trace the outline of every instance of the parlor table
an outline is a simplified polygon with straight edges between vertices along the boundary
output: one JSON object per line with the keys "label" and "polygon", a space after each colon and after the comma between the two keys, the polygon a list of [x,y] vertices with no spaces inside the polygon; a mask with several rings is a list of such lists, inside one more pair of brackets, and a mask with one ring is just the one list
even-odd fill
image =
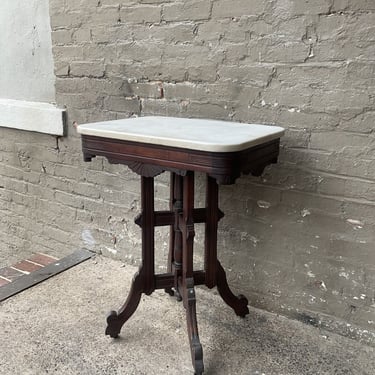
{"label": "parlor table", "polygon": [[[223,184],[233,184],[241,174],[250,174],[259,176],[267,165],[277,161],[280,137],[285,133],[282,127],[211,120],[152,116],[148,116],[78,125],[77,130],[81,135],[84,160],[88,161],[97,156],[105,156],[109,162],[125,164],[133,171],[141,176],[141,212],[135,221],[142,229],[142,258],[141,265],[133,280],[130,292],[124,304],[117,312],[111,311],[107,319],[106,333],[114,338],[118,336],[123,325],[134,313],[140,301],[142,293],[149,295],[156,289],[163,289],[183,302],[186,312],[188,333],[194,370],[196,375],[202,374],[204,370],[202,346],[199,339],[196,312],[195,286],[204,284],[210,289],[216,286],[220,295],[238,316],[244,317],[248,312],[248,300],[242,295],[237,296],[233,294],[228,285],[225,272],[217,257],[217,234],[218,222],[224,216],[218,205],[218,185]],[[154,256],[154,228],[158,226],[170,226],[170,246],[167,272],[163,274],[155,274]],[[154,211],[154,177],[165,171],[170,171],[170,209],[165,211]],[[193,270],[194,223],[205,223],[204,260],[204,270]],[[202,172],[206,174],[206,198],[205,207],[194,208],[194,172]]]}

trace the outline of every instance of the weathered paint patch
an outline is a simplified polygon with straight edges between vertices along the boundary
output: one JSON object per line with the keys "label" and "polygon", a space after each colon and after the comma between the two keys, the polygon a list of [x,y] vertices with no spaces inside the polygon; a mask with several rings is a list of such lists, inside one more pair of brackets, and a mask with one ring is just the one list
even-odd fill
{"label": "weathered paint patch", "polygon": [[311,214],[310,210],[306,209],[302,209],[304,210],[301,210],[301,216],[303,217],[307,217],[305,216],[311,215]]}
{"label": "weathered paint patch", "polygon": [[258,200],[257,203],[258,207],[262,208],[267,209],[271,207],[271,203],[266,201],[260,200]]}
{"label": "weathered paint patch", "polygon": [[86,229],[82,231],[81,237],[85,245],[89,250],[93,250],[96,244],[96,242],[90,230],[88,229]]}
{"label": "weathered paint patch", "polygon": [[115,255],[117,254],[117,250],[106,246],[105,248],[106,250],[107,251],[112,254]]}

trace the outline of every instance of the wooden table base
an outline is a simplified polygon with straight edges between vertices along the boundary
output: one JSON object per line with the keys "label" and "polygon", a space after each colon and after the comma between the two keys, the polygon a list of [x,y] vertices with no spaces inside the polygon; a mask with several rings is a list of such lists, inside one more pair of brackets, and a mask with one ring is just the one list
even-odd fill
{"label": "wooden table base", "polygon": [[[82,136],[82,148],[84,160],[90,161],[97,156],[105,156],[110,163],[124,164],[141,177],[142,212],[135,221],[142,228],[142,264],[134,278],[128,298],[118,312],[111,312],[107,320],[108,324],[106,333],[113,337],[117,337],[123,325],[134,313],[139,303],[142,293],[149,295],[156,289],[163,289],[183,302],[186,311],[188,332],[194,369],[196,374],[202,374],[204,368],[202,347],[199,338],[196,311],[195,285],[205,285],[209,288],[217,287],[219,293],[226,303],[233,308],[237,315],[244,316],[249,313],[246,297],[235,296],[229,288],[224,270],[217,258],[217,233],[218,223],[224,214],[218,209],[218,184],[234,184],[236,179],[243,174],[259,176],[267,165],[278,161],[280,138],[284,132],[283,128],[271,126],[206,120],[157,117],[150,116],[80,125],[77,129]],[[155,275],[154,256],[154,232],[155,226],[171,226],[170,241],[170,250],[167,273]],[[154,177],[166,171],[171,172],[171,190],[169,211],[154,211]],[[195,223],[205,223],[205,241],[204,270],[193,271],[193,245],[195,233],[194,228]],[[207,177],[206,203],[204,208],[194,208],[194,172],[206,173]]]}
{"label": "wooden table base", "polygon": [[[224,270],[217,258],[217,233],[218,221],[224,216],[218,207],[218,184],[214,178],[207,176],[206,200],[205,208],[194,209],[194,171],[188,171],[182,176],[172,172],[171,179],[170,211],[154,211],[154,177],[141,177],[141,189],[142,213],[136,218],[136,222],[142,229],[142,264],[134,277],[128,298],[118,312],[111,311],[107,319],[106,334],[114,338],[118,336],[123,325],[137,309],[142,293],[149,295],[156,289],[163,289],[171,295],[175,295],[178,300],[182,300],[186,311],[188,333],[191,351],[192,361],[196,375],[202,374],[204,370],[202,346],[199,339],[196,309],[195,285],[205,285],[209,288],[217,287],[220,295],[227,304],[232,307],[237,315],[243,317],[249,313],[248,306],[248,301],[243,295],[235,296],[229,288]],[[154,227],[171,225],[170,242],[170,251],[168,261],[168,272],[164,274],[155,274],[154,259]],[[205,223],[205,249],[204,270],[193,271],[193,244],[195,232],[194,223]]]}

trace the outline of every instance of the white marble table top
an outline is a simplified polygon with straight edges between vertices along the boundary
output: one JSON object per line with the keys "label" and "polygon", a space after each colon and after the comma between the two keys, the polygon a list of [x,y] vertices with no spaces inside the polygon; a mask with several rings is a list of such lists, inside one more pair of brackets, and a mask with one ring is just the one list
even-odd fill
{"label": "white marble table top", "polygon": [[263,125],[200,119],[193,119],[170,117],[147,116],[143,117],[132,118],[79,125],[76,129],[80,134],[138,142],[174,147],[204,151],[215,152],[234,152],[243,150],[281,137],[285,133],[282,127]]}

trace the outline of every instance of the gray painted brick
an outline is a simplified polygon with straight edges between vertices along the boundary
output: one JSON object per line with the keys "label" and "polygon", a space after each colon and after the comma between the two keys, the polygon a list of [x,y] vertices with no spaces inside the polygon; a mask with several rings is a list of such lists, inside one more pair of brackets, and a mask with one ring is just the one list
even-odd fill
{"label": "gray painted brick", "polygon": [[167,23],[155,24],[148,28],[144,28],[143,26],[134,26],[132,29],[135,36],[136,34],[138,38],[142,40],[147,40],[149,39],[153,41],[157,40],[159,43],[168,44],[182,43],[193,42],[195,36],[196,24],[188,21],[187,22]]}
{"label": "gray painted brick", "polygon": [[66,13],[61,11],[61,5],[57,12],[52,12],[51,17],[51,24],[52,30],[63,29],[68,29],[80,27],[84,22],[85,24],[85,17],[80,13],[76,12]]}
{"label": "gray painted brick", "polygon": [[134,96],[144,98],[153,98],[157,99],[159,98],[163,98],[164,94],[163,89],[163,85],[161,81],[156,82],[136,83],[126,82],[124,83],[123,90],[124,94],[128,96]]}
{"label": "gray painted brick", "polygon": [[211,9],[211,1],[203,0],[192,0],[194,1],[182,2],[177,2],[173,4],[167,4],[163,6],[162,16],[163,20],[167,21],[171,21],[198,20],[204,20],[209,18]]}
{"label": "gray painted brick", "polygon": [[77,43],[90,42],[91,40],[91,29],[82,27],[74,31],[72,35],[72,40]]}
{"label": "gray painted brick", "polygon": [[121,21],[119,8],[118,6],[116,7],[98,7],[96,12],[91,15],[90,20],[92,22],[97,25],[102,25],[111,26],[115,25],[119,22]]}
{"label": "gray painted brick", "polygon": [[161,19],[161,7],[157,6],[152,6],[144,5],[146,6],[132,7],[122,7],[120,11],[120,18],[122,22],[139,23],[159,23]]}
{"label": "gray painted brick", "polygon": [[117,96],[110,96],[106,98],[105,99],[104,104],[106,109],[113,111],[124,112],[129,112],[138,114],[140,110],[140,104],[138,99],[128,98]]}
{"label": "gray painted brick", "polygon": [[72,31],[70,30],[56,30],[52,32],[52,42],[55,44],[68,44],[72,42]]}
{"label": "gray painted brick", "polygon": [[375,5],[373,1],[371,0],[359,0],[355,2],[351,2],[350,0],[334,0],[334,3],[333,10],[338,11],[351,11],[362,10],[360,11],[367,10],[375,10]]}
{"label": "gray painted brick", "polygon": [[101,61],[94,62],[80,61],[75,61],[70,64],[70,75],[73,76],[84,77],[82,76],[91,77],[102,77],[104,74],[104,66]]}
{"label": "gray painted brick", "polygon": [[245,15],[259,15],[263,13],[265,9],[265,2],[260,0],[221,0],[213,3],[212,17],[217,18],[233,17]]}
{"label": "gray painted brick", "polygon": [[172,2],[174,0],[138,0],[139,3],[144,4],[160,4]]}
{"label": "gray painted brick", "polygon": [[124,61],[128,63],[138,62],[153,61],[159,61],[161,58],[163,50],[161,49],[159,44],[155,43],[145,42],[141,41],[142,42],[133,42],[116,45],[116,50],[118,54],[120,61]]}
{"label": "gray painted brick", "polygon": [[218,72],[219,79],[223,81],[229,81],[235,83],[253,85],[259,87],[265,87],[271,79],[274,72],[274,66],[258,65],[238,66],[234,65],[232,66],[224,66],[219,69]]}
{"label": "gray painted brick", "polygon": [[326,150],[331,151],[339,151],[348,147],[360,149],[374,143],[373,139],[361,134],[352,134],[349,132],[319,132],[311,134],[310,145],[308,145],[312,148],[317,148]]}
{"label": "gray painted brick", "polygon": [[83,51],[81,47],[81,46],[72,45],[68,45],[60,46],[55,45],[53,48],[53,53],[57,56],[59,61],[82,61],[83,59]]}
{"label": "gray painted brick", "polygon": [[67,62],[62,62],[55,64],[54,72],[56,76],[57,77],[61,77],[68,76],[69,74],[69,63]]}

